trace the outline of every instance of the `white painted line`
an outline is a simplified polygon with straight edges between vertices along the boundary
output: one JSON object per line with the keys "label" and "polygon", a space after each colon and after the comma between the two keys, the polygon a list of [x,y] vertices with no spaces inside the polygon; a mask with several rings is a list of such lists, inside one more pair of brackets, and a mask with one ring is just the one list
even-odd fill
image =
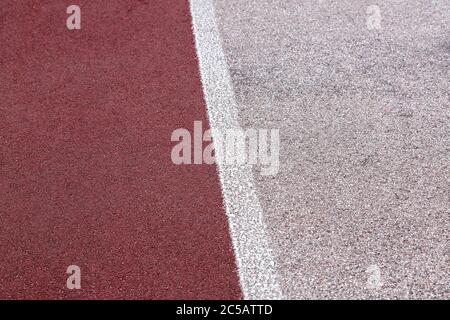
{"label": "white painted line", "polygon": [[[262,211],[253,182],[252,169],[250,165],[236,166],[226,166],[223,162],[218,164],[219,172],[226,212],[228,219],[244,299],[283,299],[282,293],[270,244],[268,239]],[[216,131],[225,128],[239,128],[237,109],[228,68],[222,48],[220,37],[216,23],[212,0],[190,0],[191,13],[202,82],[213,139]]]}

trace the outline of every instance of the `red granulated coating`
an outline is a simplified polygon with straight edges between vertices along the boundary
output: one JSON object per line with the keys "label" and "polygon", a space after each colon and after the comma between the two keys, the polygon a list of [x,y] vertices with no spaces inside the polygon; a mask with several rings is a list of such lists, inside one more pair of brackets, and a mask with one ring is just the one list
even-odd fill
{"label": "red granulated coating", "polygon": [[[194,120],[201,120],[206,128],[207,120],[194,44],[188,2],[173,0],[122,1],[116,0],[76,1],[81,9],[81,30],[67,30],[66,23],[68,2],[56,0],[47,1],[39,0],[31,1],[3,0],[0,10],[0,298],[57,299],[227,299],[241,296],[216,167],[209,165],[175,166],[170,157],[173,142],[169,141],[173,129],[183,127],[193,131]],[[66,269],[70,264],[81,267],[82,290],[66,289]]]}

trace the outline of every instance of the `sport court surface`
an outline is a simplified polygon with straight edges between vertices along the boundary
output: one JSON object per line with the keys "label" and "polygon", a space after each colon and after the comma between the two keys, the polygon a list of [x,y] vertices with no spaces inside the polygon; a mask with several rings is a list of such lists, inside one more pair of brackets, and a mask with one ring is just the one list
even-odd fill
{"label": "sport court surface", "polygon": [[[216,168],[212,166],[175,166],[171,160],[171,132],[177,128],[191,128],[195,120],[207,121],[194,44],[188,3],[184,1],[124,2],[126,1],[78,1],[82,14],[82,30],[70,32],[66,27],[66,4],[60,1],[10,1],[2,5],[1,87],[0,150],[1,157],[0,186],[0,298],[127,298],[131,299],[218,298],[237,298],[241,295]],[[77,264],[81,269],[82,290],[66,289],[66,267]]]}
{"label": "sport court surface", "polygon": [[[244,127],[280,128],[280,173],[274,177],[262,177],[256,170],[257,189],[276,257],[284,298],[445,298],[449,292],[448,227],[448,151],[450,96],[450,1],[376,1],[381,11],[381,30],[369,30],[366,26],[366,10],[372,1],[216,0],[216,15],[238,105],[240,122]],[[375,265],[379,267],[383,286],[377,290],[366,290],[367,268]]]}
{"label": "sport court surface", "polygon": [[[221,193],[227,194],[226,172],[219,177],[215,166],[174,166],[170,160],[171,132],[178,127],[192,128],[195,119],[207,123],[208,114],[202,90],[198,60],[205,60],[196,54],[188,1],[115,1],[77,1],[82,10],[82,29],[73,33],[65,28],[65,4],[55,1],[6,2],[1,8],[0,147],[0,298],[133,298],[150,299],[179,298],[242,298],[242,282],[245,297],[256,298],[267,283],[247,281],[245,269],[255,252],[237,248],[239,233],[231,233]],[[446,1],[377,1],[382,13],[382,30],[366,29],[367,1],[215,0],[215,17],[196,17],[214,22],[221,44],[237,108],[237,120],[242,127],[281,129],[280,172],[274,177],[264,177],[254,170],[254,192],[258,198],[275,264],[276,282],[283,298],[448,298],[448,176],[449,33],[450,3]],[[67,291],[65,268],[74,263],[82,268],[82,290]],[[381,271],[382,287],[367,290],[367,268],[376,265]],[[228,208],[239,208],[240,194]],[[207,5],[207,0],[192,1],[191,5]],[[216,87],[219,96],[226,87]],[[234,260],[240,259],[240,274]],[[255,269],[255,273],[266,274],[266,270]],[[241,237],[251,239],[255,232]]]}

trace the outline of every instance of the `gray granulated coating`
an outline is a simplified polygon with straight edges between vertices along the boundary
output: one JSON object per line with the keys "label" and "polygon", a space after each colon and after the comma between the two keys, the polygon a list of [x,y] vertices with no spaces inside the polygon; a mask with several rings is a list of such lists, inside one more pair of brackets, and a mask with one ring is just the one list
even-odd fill
{"label": "gray granulated coating", "polygon": [[[264,177],[254,170],[255,181],[273,249],[284,297],[288,299],[334,299],[403,298],[408,299],[449,298],[449,209],[448,192],[450,77],[450,1],[410,0],[380,1],[330,0],[215,0],[217,20],[237,102],[241,127],[279,128],[281,137],[279,175]],[[367,6],[377,4],[381,12],[381,29],[368,30],[367,24]],[[376,275],[373,268],[381,272],[375,286],[370,283]]]}

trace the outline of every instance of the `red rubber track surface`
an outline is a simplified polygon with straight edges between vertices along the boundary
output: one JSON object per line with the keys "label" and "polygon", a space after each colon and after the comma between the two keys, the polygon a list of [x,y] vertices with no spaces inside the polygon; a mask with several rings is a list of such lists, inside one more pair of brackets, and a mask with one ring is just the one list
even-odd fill
{"label": "red rubber track surface", "polygon": [[[135,298],[139,299],[206,298],[237,298],[241,296],[216,167],[209,165],[175,166],[171,161],[171,134],[174,129],[184,127],[192,130],[194,120],[207,121],[193,38],[188,2],[175,0],[135,0],[76,1],[81,9],[81,30],[67,30],[66,25],[66,8],[72,3],[56,0],[17,1],[7,0],[0,7],[0,258],[0,298],[52,299],[57,298]],[[67,267],[73,263],[81,268],[82,290],[66,289]]]}

